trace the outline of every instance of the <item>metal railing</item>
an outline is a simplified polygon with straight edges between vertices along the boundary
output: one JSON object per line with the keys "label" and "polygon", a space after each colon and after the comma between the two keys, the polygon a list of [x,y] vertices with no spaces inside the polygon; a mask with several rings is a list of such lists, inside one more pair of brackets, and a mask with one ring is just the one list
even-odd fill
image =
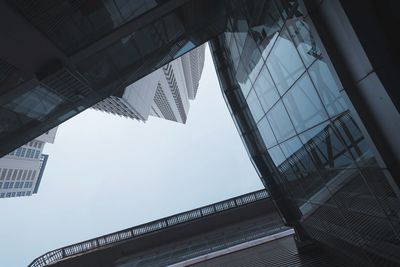
{"label": "metal railing", "polygon": [[227,210],[235,208],[267,198],[268,194],[265,189],[254,192],[199,208],[160,219],[152,222],[147,223],[123,230],[92,239],[71,245],[48,252],[32,261],[27,267],[40,267],[48,265],[72,256],[113,245],[119,242],[126,241],[134,238],[179,224],[188,222]]}

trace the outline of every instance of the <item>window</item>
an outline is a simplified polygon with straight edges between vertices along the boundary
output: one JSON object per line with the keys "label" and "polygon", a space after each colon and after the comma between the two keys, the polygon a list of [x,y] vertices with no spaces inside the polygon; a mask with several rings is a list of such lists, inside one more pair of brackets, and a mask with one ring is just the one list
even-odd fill
{"label": "window", "polygon": [[259,121],[264,114],[264,112],[259,101],[257,96],[254,90],[251,90],[247,98],[247,103],[252,114],[256,122]]}
{"label": "window", "polygon": [[12,197],[11,196],[11,192],[9,192],[6,194],[6,198]]}
{"label": "window", "polygon": [[16,169],[14,169],[12,177],[12,180],[15,180],[17,176],[18,170]]}
{"label": "window", "polygon": [[283,95],[289,88],[305,70],[305,68],[295,47],[292,42],[291,42],[286,30],[283,30],[281,34],[278,38],[266,62],[267,66],[276,85],[280,94]]}
{"label": "window", "polygon": [[33,151],[32,149],[27,149],[26,157],[29,158],[31,158],[31,153],[32,155]]}
{"label": "window", "polygon": [[272,129],[278,141],[279,142],[283,141],[294,135],[295,133],[293,126],[285,109],[282,102],[283,101],[279,101],[270,111],[267,115],[268,120],[270,123]]}
{"label": "window", "polygon": [[276,146],[268,150],[268,153],[271,157],[274,163],[277,167],[285,161],[285,157],[281,150],[279,146]]}
{"label": "window", "polygon": [[17,180],[20,180],[21,179],[23,170],[21,169],[19,170],[18,171]]}
{"label": "window", "polygon": [[288,111],[289,115],[293,122],[295,128],[299,133],[314,126],[328,119],[328,117],[318,95],[315,90],[313,85],[308,75],[304,74],[292,87],[285,95],[283,98],[283,101]]}
{"label": "window", "polygon": [[20,155],[21,157],[21,153],[22,149],[20,148],[19,147],[16,151],[15,155],[19,157]]}
{"label": "window", "polygon": [[4,168],[2,171],[0,178],[2,180],[4,180],[6,176],[7,170],[7,168]]}
{"label": "window", "polygon": [[267,148],[269,148],[273,146],[277,143],[274,135],[268,121],[266,117],[264,117],[258,124],[258,128],[262,137]]}
{"label": "window", "polygon": [[326,63],[322,60],[317,60],[309,69],[310,76],[319,94],[330,117],[334,117],[336,115],[341,113],[347,109],[347,105],[339,90],[338,86]]}
{"label": "window", "polygon": [[21,95],[5,105],[6,108],[11,110],[17,113],[22,114],[33,119],[39,120],[43,120],[49,114],[62,102],[62,99],[44,87],[39,85],[31,90],[22,95]]}
{"label": "window", "polygon": [[258,77],[255,82],[254,87],[257,94],[259,98],[261,104],[265,112],[266,112],[278,101],[279,97],[279,95],[272,81],[272,79],[265,65],[264,65]]}
{"label": "window", "polygon": [[4,198],[5,197],[5,193],[0,193],[0,198]]}
{"label": "window", "polygon": [[300,18],[294,19],[292,21],[288,26],[288,30],[297,49],[304,63],[307,67],[313,62],[321,57],[321,53],[313,36],[310,30],[308,25]]}
{"label": "window", "polygon": [[9,182],[5,182],[4,185],[5,186],[2,188],[7,189],[9,188]]}
{"label": "window", "polygon": [[13,169],[9,169],[7,173],[6,179],[9,180],[10,179],[12,175]]}

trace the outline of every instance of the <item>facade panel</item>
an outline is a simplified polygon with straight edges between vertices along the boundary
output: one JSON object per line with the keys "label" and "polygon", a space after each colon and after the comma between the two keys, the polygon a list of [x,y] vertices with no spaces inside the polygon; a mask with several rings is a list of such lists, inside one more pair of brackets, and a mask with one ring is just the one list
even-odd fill
{"label": "facade panel", "polygon": [[[360,264],[371,266],[382,263],[399,264],[400,245],[399,218],[400,210],[399,189],[389,171],[377,161],[375,153],[359,125],[358,117],[331,63],[328,55],[311,20],[298,1],[253,1],[241,12],[236,15],[241,18],[233,21],[225,33],[211,41],[214,59],[224,95],[251,157],[272,197],[277,200],[278,207],[290,225],[296,228],[298,244],[311,240],[358,260]],[[249,127],[243,125],[245,119]],[[251,117],[246,116],[250,111]]]}

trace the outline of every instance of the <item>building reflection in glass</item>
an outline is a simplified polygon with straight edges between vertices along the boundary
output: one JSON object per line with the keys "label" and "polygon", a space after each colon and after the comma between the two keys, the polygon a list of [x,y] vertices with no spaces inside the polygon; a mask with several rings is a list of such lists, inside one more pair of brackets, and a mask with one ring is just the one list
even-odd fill
{"label": "building reflection in glass", "polygon": [[[346,250],[346,246],[352,245],[362,250],[356,255],[374,263],[378,254],[386,258],[400,255],[400,213],[399,190],[387,170],[379,165],[366,139],[353,117],[340,84],[318,39],[310,19],[302,11],[296,1],[255,1],[250,4],[229,23],[228,31],[216,40],[226,54],[227,63],[220,63],[215,59],[221,65],[230,67],[219,71],[225,84],[232,84],[232,88],[223,88],[228,105],[251,157],[267,188],[279,188],[278,199],[284,199],[297,209],[296,220],[308,237],[345,253],[352,250],[352,257],[356,256],[354,248]],[[250,129],[239,119],[239,113],[249,121]],[[249,147],[251,137],[256,141]],[[278,201],[278,208],[285,209],[289,206],[280,206]]]}

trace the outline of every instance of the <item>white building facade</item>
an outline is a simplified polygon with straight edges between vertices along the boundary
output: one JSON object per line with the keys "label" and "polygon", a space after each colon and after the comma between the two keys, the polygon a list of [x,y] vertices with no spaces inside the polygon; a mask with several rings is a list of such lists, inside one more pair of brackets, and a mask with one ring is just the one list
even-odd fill
{"label": "white building facade", "polygon": [[111,96],[93,106],[94,109],[99,110],[113,114],[143,121],[148,119],[149,115],[166,119],[182,123],[186,122],[189,106],[189,99],[193,100],[196,96],[200,78],[204,65],[204,61],[205,45],[202,45],[150,74],[146,76],[125,88],[122,97]]}
{"label": "white building facade", "polygon": [[27,196],[37,193],[46,164],[47,163],[48,155],[41,154],[46,143],[54,143],[55,135],[56,137],[57,128],[55,128],[40,136],[10,153],[0,159],[0,198],[5,198]]}

